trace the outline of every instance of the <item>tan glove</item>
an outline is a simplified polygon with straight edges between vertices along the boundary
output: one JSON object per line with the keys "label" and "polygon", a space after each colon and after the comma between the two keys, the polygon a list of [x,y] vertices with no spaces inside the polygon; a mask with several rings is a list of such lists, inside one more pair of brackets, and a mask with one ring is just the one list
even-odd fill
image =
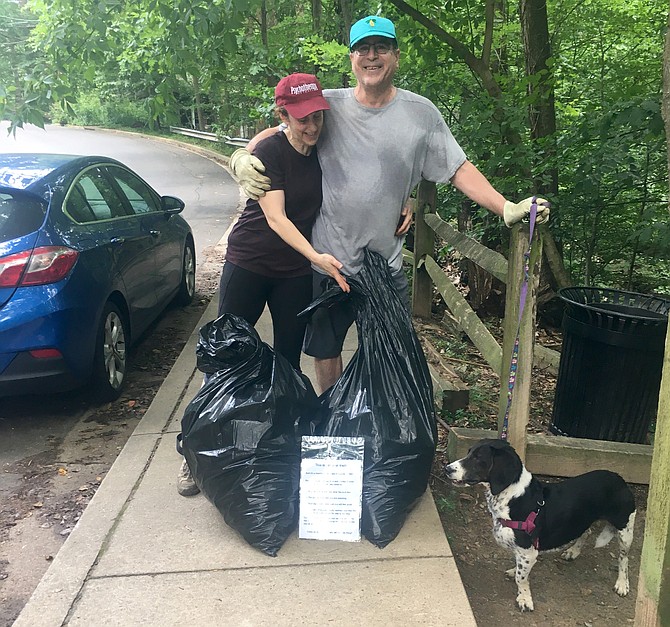
{"label": "tan glove", "polygon": [[[504,213],[503,215],[505,224],[510,227],[517,222],[529,216],[533,200],[533,196],[517,203],[506,201],[504,205]],[[537,205],[536,224],[541,224],[549,221],[550,207],[550,203],[543,198],[536,198]]]}
{"label": "tan glove", "polygon": [[265,195],[265,192],[270,189],[270,179],[262,174],[265,170],[263,163],[256,157],[252,155],[244,148],[239,148],[231,155],[229,165],[236,179],[246,195],[251,199],[256,200]]}

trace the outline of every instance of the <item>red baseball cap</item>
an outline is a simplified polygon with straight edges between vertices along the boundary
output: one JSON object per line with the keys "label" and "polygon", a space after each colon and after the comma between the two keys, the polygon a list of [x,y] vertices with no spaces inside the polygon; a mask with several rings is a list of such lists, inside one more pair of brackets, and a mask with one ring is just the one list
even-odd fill
{"label": "red baseball cap", "polygon": [[275,102],[277,106],[285,108],[290,115],[295,118],[303,118],[314,112],[331,108],[323,96],[321,85],[314,75],[309,74],[295,73],[281,79],[275,89]]}

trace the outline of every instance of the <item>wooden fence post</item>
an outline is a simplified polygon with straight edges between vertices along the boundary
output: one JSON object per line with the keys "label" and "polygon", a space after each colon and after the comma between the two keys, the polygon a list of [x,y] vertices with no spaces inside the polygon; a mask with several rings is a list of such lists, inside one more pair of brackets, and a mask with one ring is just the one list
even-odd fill
{"label": "wooden fence post", "polygon": [[423,264],[424,259],[426,255],[434,256],[435,240],[435,233],[426,223],[424,219],[425,214],[436,212],[436,184],[422,179],[419,185],[417,195],[417,205],[415,213],[414,249],[412,297],[412,310],[413,314],[420,317],[429,318],[431,314],[433,287],[432,281]]}
{"label": "wooden fence post", "polygon": [[523,316],[519,325],[520,298],[524,275],[524,256],[529,246],[529,227],[525,224],[516,224],[511,230],[506,289],[502,366],[500,374],[500,391],[498,421],[499,434],[501,433],[508,400],[508,388],[511,361],[517,330],[519,328],[519,345],[516,378],[508,420],[508,440],[524,462],[526,454],[526,433],[529,416],[529,405],[533,358],[535,322],[536,314],[536,298],[542,254],[542,241],[536,229],[530,258],[529,281]]}
{"label": "wooden fence post", "polygon": [[[659,399],[645,525],[645,532],[641,559],[635,615],[635,625],[642,627],[660,627],[670,624],[670,332],[666,336],[664,364]],[[644,503],[638,503],[638,507],[643,507]]]}

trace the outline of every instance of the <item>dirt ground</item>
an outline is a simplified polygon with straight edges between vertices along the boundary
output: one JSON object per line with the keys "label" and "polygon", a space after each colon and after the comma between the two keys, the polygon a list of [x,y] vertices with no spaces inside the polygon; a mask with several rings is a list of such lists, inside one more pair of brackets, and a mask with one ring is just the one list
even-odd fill
{"label": "dirt ground", "polygon": [[[617,538],[604,548],[594,549],[596,532],[577,560],[570,562],[562,560],[559,552],[541,554],[531,573],[530,579],[535,608],[533,612],[520,612],[515,604],[516,584],[503,573],[514,565],[511,553],[500,548],[493,539],[491,517],[487,509],[483,487],[457,488],[445,480],[442,468],[449,461],[446,456],[447,429],[439,425],[440,441],[432,476],[431,487],[446,534],[454,554],[463,583],[478,624],[484,627],[498,625],[607,627],[633,624],[638,575],[646,509],[647,487],[631,484],[638,508],[629,566],[630,592],[627,597],[619,597],[613,589],[617,574]],[[496,429],[498,382],[475,349],[459,338],[448,337],[436,330],[437,325],[418,325],[419,332],[441,347],[445,357],[471,386],[470,405],[467,410],[441,416],[448,425]],[[536,370],[533,374],[533,383],[529,431],[546,433],[550,421],[556,378],[547,372]],[[560,349],[560,331],[550,329],[541,332],[541,343]],[[561,481],[554,477],[537,477],[544,482]]]}

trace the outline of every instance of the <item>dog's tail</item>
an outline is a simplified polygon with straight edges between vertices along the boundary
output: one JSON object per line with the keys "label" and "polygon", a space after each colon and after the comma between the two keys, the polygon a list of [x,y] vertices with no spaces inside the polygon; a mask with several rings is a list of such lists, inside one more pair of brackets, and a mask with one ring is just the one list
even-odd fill
{"label": "dog's tail", "polygon": [[606,523],[597,538],[595,542],[595,548],[600,548],[606,546],[612,539],[616,535],[617,530],[612,524]]}

